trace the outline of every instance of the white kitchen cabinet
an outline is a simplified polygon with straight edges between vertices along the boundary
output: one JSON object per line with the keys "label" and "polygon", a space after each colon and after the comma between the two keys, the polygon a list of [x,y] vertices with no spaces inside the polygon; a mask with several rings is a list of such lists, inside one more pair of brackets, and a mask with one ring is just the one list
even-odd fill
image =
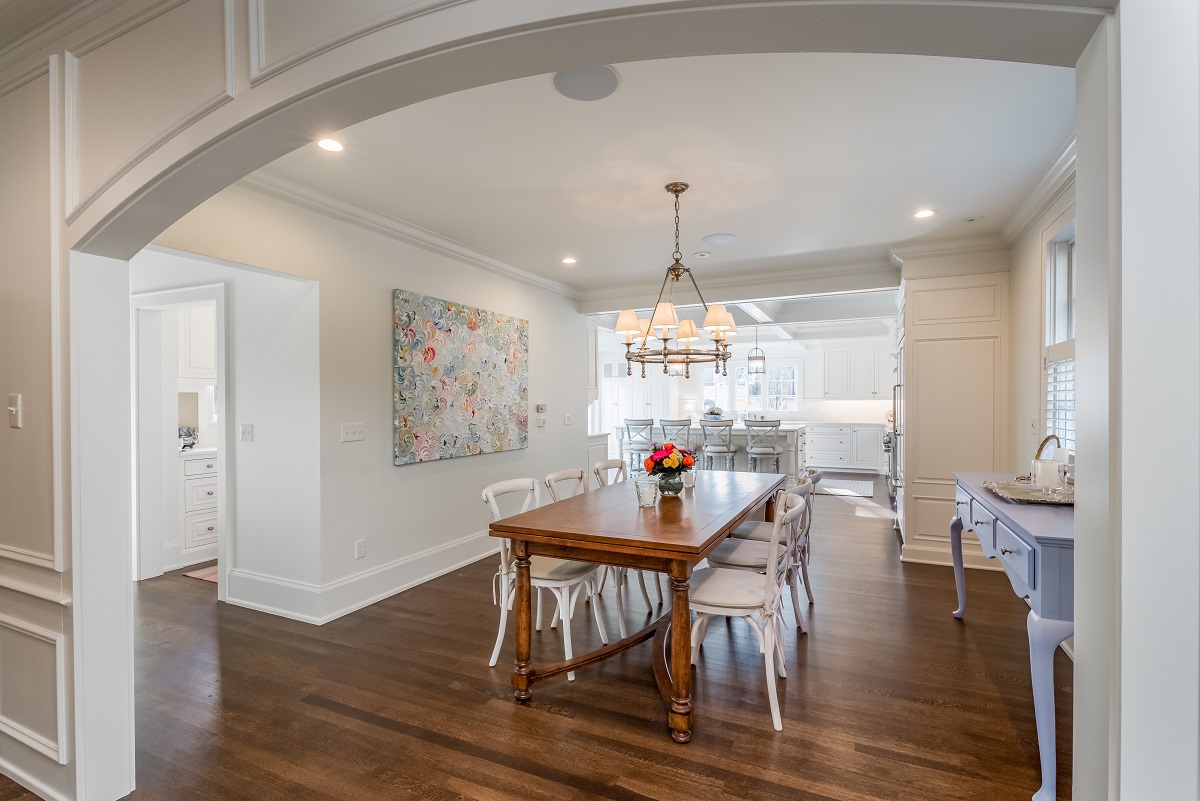
{"label": "white kitchen cabinet", "polygon": [[824,351],[824,369],[823,396],[827,399],[844,399],[850,397],[850,353],[846,351]]}
{"label": "white kitchen cabinet", "polygon": [[218,489],[219,459],[215,453],[184,452],[180,454],[178,474],[179,488],[179,537],[177,542],[166,544],[165,564],[168,570],[212,560],[217,557],[218,526]]}
{"label": "white kitchen cabinet", "polygon": [[897,382],[895,369],[896,363],[896,357],[891,351],[880,350],[875,352],[874,392],[873,399],[891,401],[893,387]]}
{"label": "white kitchen cabinet", "polygon": [[587,359],[588,381],[588,404],[594,403],[599,397],[599,371],[598,348],[598,333],[596,328],[589,326],[587,333]]}
{"label": "white kitchen cabinet", "polygon": [[178,375],[183,378],[216,379],[216,330],[215,303],[205,303],[184,307],[178,312],[179,328],[178,347],[179,351],[178,364]]}
{"label": "white kitchen cabinet", "polygon": [[875,396],[876,388],[876,353],[872,350],[856,350],[850,352],[849,391],[849,397],[857,399],[871,399]]}
{"label": "white kitchen cabinet", "polygon": [[851,465],[858,469],[868,469],[881,471],[886,468],[885,457],[882,445],[882,438],[885,427],[879,425],[853,426],[851,437]]}
{"label": "white kitchen cabinet", "polygon": [[805,427],[804,456],[807,467],[835,470],[882,472],[886,467],[882,445],[884,426],[876,424],[818,424]]}

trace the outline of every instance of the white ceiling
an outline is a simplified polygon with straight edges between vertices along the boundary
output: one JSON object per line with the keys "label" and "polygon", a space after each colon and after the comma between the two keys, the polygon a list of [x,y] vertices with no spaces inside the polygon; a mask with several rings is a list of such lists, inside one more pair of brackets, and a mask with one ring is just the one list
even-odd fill
{"label": "white ceiling", "polygon": [[[662,186],[670,180],[688,181],[692,189],[682,197],[683,262],[694,269],[702,288],[705,274],[727,277],[796,267],[883,259],[885,245],[919,238],[933,240],[997,232],[1073,134],[1074,72],[1068,68],[962,59],[858,54],[766,54],[685,58],[615,65],[621,84],[612,97],[594,103],[569,100],[556,93],[549,74],[481,87],[403,108],[336,133],[347,149],[333,154],[308,145],[259,171],[300,182],[428,230],[525,270],[561,282],[584,294],[620,283],[656,284],[669,261],[673,243],[673,202]],[[738,236],[733,246],[703,246],[701,237],[720,232]],[[924,206],[938,209],[932,220],[916,221],[911,213]],[[703,261],[691,255],[702,249],[713,254]],[[579,259],[573,267],[560,263],[565,255]]]}

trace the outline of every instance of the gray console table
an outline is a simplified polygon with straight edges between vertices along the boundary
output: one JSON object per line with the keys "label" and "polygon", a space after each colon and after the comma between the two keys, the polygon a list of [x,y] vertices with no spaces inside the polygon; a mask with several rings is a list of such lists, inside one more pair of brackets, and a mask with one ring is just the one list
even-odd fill
{"label": "gray console table", "polygon": [[1074,507],[1016,503],[1002,499],[983,487],[983,481],[1011,481],[1011,474],[956,473],[956,513],[950,524],[951,546],[958,600],[954,617],[962,619],[966,606],[965,583],[962,552],[962,531],[973,530],[986,557],[999,559],[1017,596],[1028,599],[1031,607],[1027,620],[1036,725],[1043,785],[1033,796],[1033,801],[1053,801],[1056,797],[1056,761],[1053,660],[1056,647],[1073,634],[1073,573]]}

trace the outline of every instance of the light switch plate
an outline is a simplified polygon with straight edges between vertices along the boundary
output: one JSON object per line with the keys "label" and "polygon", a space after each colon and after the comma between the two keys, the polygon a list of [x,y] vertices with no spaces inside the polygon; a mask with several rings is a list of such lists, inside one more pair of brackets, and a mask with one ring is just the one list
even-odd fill
{"label": "light switch plate", "polygon": [[545,427],[547,424],[547,417],[543,415],[537,417],[537,427]]}
{"label": "light switch plate", "polygon": [[347,442],[362,441],[364,438],[364,423],[345,423],[341,424],[341,442]]}
{"label": "light switch plate", "polygon": [[22,396],[19,394],[8,394],[8,415],[9,427],[18,429],[22,427]]}
{"label": "light switch plate", "polygon": [[564,414],[563,422],[566,427],[572,425],[572,414]]}

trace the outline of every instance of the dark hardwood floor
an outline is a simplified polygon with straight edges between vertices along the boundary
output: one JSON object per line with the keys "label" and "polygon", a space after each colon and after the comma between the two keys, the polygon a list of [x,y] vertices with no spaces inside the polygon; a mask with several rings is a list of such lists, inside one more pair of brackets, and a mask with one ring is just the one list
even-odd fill
{"label": "dark hardwood floor", "polygon": [[[815,509],[812,579],[817,604],[805,610],[811,634],[800,639],[789,625],[787,679],[779,683],[785,730],[771,729],[764,672],[752,634],[743,622],[712,626],[695,673],[696,724],[690,745],[672,743],[650,669],[649,644],[579,673],[575,683],[559,678],[535,685],[532,703],[517,706],[509,693],[512,636],[497,668],[486,667],[498,619],[489,588],[495,559],[483,560],[319,628],[216,602],[213,584],[173,574],[138,584],[137,598],[137,801],[349,799],[782,799],[809,801],[881,799],[1027,801],[1040,784],[1025,629],[1026,604],[1013,594],[1002,572],[969,571],[966,622],[953,620],[954,586],[950,568],[902,564],[881,480],[874,499],[819,496]],[[1070,798],[1072,664],[1060,651],[1056,661],[1060,798]],[[573,630],[577,654],[599,643],[586,609],[577,609]],[[534,636],[536,660],[561,656],[560,634],[548,629]],[[626,596],[631,631],[647,616],[637,591]],[[0,801],[33,798],[0,779]],[[606,599],[604,609],[615,636],[615,605]]]}

